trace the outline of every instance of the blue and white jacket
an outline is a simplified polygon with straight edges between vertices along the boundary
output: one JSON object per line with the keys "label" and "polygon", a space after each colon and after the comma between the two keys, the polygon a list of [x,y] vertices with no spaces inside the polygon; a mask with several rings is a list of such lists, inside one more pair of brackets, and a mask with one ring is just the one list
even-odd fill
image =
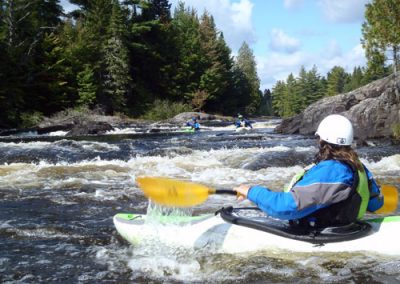
{"label": "blue and white jacket", "polygon": [[[303,218],[319,210],[347,199],[352,192],[352,187],[354,179],[354,174],[351,168],[346,164],[336,160],[326,160],[320,162],[307,171],[299,181],[287,192],[274,192],[269,189],[259,185],[251,187],[248,193],[248,199],[256,204],[262,210],[272,217],[287,220],[294,220]],[[365,171],[370,184],[371,199],[369,200],[367,210],[372,212],[378,210],[383,204],[383,200],[382,196],[378,196],[380,191],[370,172],[364,167]]]}

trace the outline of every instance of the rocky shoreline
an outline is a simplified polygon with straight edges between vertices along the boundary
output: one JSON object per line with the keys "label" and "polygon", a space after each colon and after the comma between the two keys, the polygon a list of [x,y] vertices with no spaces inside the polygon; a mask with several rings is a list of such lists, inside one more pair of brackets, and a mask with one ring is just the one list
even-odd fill
{"label": "rocky shoreline", "polygon": [[35,127],[20,129],[14,129],[0,130],[0,136],[4,136],[17,135],[21,133],[34,133],[40,135],[45,135],[52,132],[61,131],[66,132],[65,136],[69,137],[73,136],[96,135],[100,135],[116,129],[135,128],[141,132],[154,133],[164,131],[168,128],[175,128],[184,126],[186,122],[194,116],[198,117],[201,124],[206,127],[215,126],[226,126],[231,125],[234,119],[233,117],[229,117],[193,112],[188,112],[182,113],[170,119],[162,121],[154,121],[126,118],[128,117],[110,116],[103,115],[96,113],[91,113],[73,112],[71,113],[62,113],[49,118],[44,118],[44,120]]}

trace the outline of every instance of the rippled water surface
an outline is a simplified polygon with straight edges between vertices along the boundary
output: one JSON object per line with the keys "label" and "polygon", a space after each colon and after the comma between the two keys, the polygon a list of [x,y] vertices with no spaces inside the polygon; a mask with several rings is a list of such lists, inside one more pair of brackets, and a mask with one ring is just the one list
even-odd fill
{"label": "rippled water surface", "polygon": [[[264,282],[281,283],[366,283],[400,283],[400,257],[344,253],[328,254],[296,254],[280,251],[264,251],[248,254],[223,254],[218,252],[191,250],[154,243],[133,247],[118,235],[112,223],[112,217],[119,212],[147,213],[148,202],[134,182],[136,175],[165,176],[193,181],[219,188],[228,188],[244,182],[264,184],[273,189],[280,190],[295,173],[311,163],[316,149],[313,137],[273,134],[273,122],[256,122],[253,132],[237,133],[230,128],[215,128],[193,134],[178,132],[148,134],[132,133],[126,130],[102,136],[67,138],[62,136],[13,138],[1,138],[0,146],[0,283],[7,283],[245,283]],[[398,146],[379,145],[357,148],[363,161],[381,183],[389,183],[400,187],[400,156]],[[227,196],[212,196],[204,204],[187,210],[183,213],[196,215],[213,212],[222,206],[239,204],[234,198]]]}

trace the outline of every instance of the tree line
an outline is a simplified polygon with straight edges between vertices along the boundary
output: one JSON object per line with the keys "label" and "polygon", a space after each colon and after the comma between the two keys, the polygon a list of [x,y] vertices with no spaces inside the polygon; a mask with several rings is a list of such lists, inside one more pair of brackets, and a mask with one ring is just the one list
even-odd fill
{"label": "tree line", "polygon": [[[279,81],[269,90],[260,91],[260,81],[257,74],[255,58],[250,47],[245,41],[234,58],[222,32],[217,29],[212,15],[205,10],[202,14],[180,2],[172,12],[169,0],[69,0],[78,7],[68,14],[64,13],[59,0],[0,0],[0,128],[33,125],[43,117],[68,108],[83,110],[97,108],[108,114],[122,114],[134,117],[162,119],[183,111],[203,111],[228,115],[233,115],[239,112],[251,115],[276,115],[284,117],[299,113],[309,105],[321,98],[352,90],[396,70],[399,62],[398,54],[400,43],[399,23],[400,3],[396,0],[374,0],[366,5],[365,22],[362,27],[362,44],[365,49],[368,62],[366,67],[357,67],[349,74],[340,66],[333,67],[326,76],[321,76],[315,66],[310,70],[301,67],[297,76],[290,74],[286,80]],[[386,65],[388,58],[392,64]]]}
{"label": "tree line", "polygon": [[262,96],[253,53],[245,41],[234,59],[222,33],[217,29],[213,16],[206,11],[200,15],[193,8],[189,8],[182,2],[172,11],[168,0],[69,0],[79,8],[66,15],[58,0],[0,0],[0,127],[8,127],[33,123],[43,115],[47,116],[67,108],[99,108],[107,114],[122,114],[134,117],[163,118],[158,109],[180,112],[185,110],[204,111],[225,114],[235,114],[239,112],[254,114],[259,112]]}

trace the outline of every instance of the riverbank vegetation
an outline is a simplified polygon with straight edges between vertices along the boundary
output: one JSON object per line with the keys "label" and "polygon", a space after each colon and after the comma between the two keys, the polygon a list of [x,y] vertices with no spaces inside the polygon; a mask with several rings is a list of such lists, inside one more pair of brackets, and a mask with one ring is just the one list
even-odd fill
{"label": "riverbank vegetation", "polygon": [[[100,0],[96,1],[70,0],[78,8],[68,14],[64,13],[59,0],[0,0],[0,128],[25,127],[36,124],[42,118],[66,109],[98,109],[107,114],[115,114],[152,119],[164,119],[185,111],[201,111],[231,115],[241,112],[250,115],[275,115],[286,117],[299,113],[312,103],[323,97],[336,95],[356,88],[390,73],[398,63],[399,27],[398,17],[400,4],[393,0],[387,1],[375,0],[367,4],[366,21],[362,28],[363,42],[368,60],[367,67],[355,67],[352,73],[347,73],[343,67],[335,66],[323,77],[315,66],[309,71],[303,66],[297,75],[291,74],[284,80],[278,81],[272,88],[261,91],[255,58],[250,47],[245,41],[234,58],[222,32],[216,27],[213,16],[206,11],[201,14],[181,2],[172,12],[169,0]],[[385,65],[388,52],[392,53],[390,65]]]}

